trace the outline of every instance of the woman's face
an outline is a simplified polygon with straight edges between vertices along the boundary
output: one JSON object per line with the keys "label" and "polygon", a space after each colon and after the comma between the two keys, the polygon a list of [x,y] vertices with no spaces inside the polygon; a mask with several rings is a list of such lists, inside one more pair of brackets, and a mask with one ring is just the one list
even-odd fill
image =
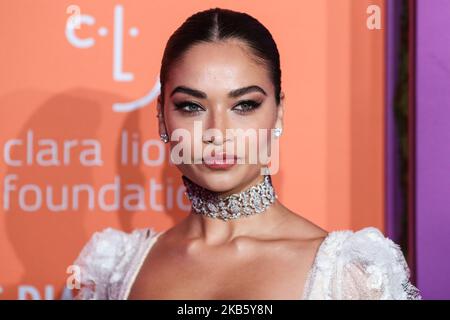
{"label": "woman's face", "polygon": [[[175,129],[182,129],[189,137],[170,142],[171,152],[176,148],[180,156],[185,155],[183,150],[190,150],[189,163],[176,164],[180,171],[191,180],[209,190],[229,194],[253,184],[254,180],[260,180],[261,170],[265,165],[259,162],[259,151],[270,156],[271,136],[271,128],[282,128],[282,121],[284,96],[282,93],[280,105],[276,106],[274,87],[267,70],[264,66],[255,62],[241,42],[235,41],[201,44],[194,46],[184,54],[182,60],[172,67],[164,89],[164,117],[159,119],[160,133],[166,133],[171,137]],[[207,166],[202,159],[219,153],[234,155],[242,161],[226,169]],[[252,90],[235,93],[239,89],[252,86]],[[162,109],[160,97],[158,97],[158,110]],[[238,139],[242,141],[244,147],[238,148]],[[236,129],[242,129],[245,134],[240,136]],[[256,149],[250,147],[251,143],[256,144]],[[187,88],[192,90],[182,90]],[[229,94],[234,91],[234,95]]]}

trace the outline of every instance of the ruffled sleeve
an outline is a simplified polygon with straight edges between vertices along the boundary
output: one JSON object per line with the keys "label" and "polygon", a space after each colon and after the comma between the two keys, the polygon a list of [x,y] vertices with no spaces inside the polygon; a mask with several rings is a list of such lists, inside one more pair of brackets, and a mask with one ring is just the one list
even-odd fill
{"label": "ruffled sleeve", "polygon": [[383,235],[379,229],[372,227],[368,227],[352,233],[343,241],[340,249],[336,256],[334,276],[332,280],[334,289],[335,299],[364,299],[368,300],[377,299],[391,299],[412,300],[421,299],[420,292],[410,281],[410,271],[404,257],[399,245]]}
{"label": "ruffled sleeve", "polygon": [[73,265],[79,268],[79,276],[78,281],[81,286],[74,297],[75,300],[104,300],[109,299],[109,287],[115,266],[118,264],[123,254],[127,236],[125,232],[111,228],[106,229],[94,233],[79,254]]}

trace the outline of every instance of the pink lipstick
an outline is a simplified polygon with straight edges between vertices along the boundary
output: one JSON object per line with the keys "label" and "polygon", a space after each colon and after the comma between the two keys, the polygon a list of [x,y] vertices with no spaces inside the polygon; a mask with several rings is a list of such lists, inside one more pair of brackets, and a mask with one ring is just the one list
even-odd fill
{"label": "pink lipstick", "polygon": [[222,169],[220,170],[228,169],[234,166],[237,162],[237,156],[223,153],[221,154],[215,155],[211,157],[207,157],[202,159],[205,166],[211,169]]}

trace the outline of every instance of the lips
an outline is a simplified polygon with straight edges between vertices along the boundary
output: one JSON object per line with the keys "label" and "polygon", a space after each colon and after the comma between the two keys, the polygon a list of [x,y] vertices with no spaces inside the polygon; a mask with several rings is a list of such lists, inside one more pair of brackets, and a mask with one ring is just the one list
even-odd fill
{"label": "lips", "polygon": [[235,164],[237,163],[237,156],[229,154],[224,153],[209,157],[204,157],[203,159],[203,163],[207,166],[211,168],[218,169],[226,169],[231,167]]}

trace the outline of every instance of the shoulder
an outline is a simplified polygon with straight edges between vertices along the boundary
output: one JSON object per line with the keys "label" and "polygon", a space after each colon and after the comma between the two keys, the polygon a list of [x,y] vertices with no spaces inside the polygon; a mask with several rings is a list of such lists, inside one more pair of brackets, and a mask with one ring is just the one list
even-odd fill
{"label": "shoulder", "polygon": [[139,248],[139,244],[146,238],[154,236],[158,233],[152,228],[136,229],[129,233],[113,228],[106,228],[100,231],[94,232],[90,238],[84,246],[73,264],[79,271],[78,281],[80,285],[80,289],[75,298],[78,299],[108,299],[110,292],[109,292],[111,283],[118,282],[122,279],[129,263]]}
{"label": "shoulder", "polygon": [[330,296],[340,299],[420,299],[419,290],[410,283],[410,271],[400,247],[390,239],[386,237],[378,228],[368,227],[355,232],[350,230],[334,231],[327,236],[320,261],[324,269],[329,271],[328,276],[329,292]]}

